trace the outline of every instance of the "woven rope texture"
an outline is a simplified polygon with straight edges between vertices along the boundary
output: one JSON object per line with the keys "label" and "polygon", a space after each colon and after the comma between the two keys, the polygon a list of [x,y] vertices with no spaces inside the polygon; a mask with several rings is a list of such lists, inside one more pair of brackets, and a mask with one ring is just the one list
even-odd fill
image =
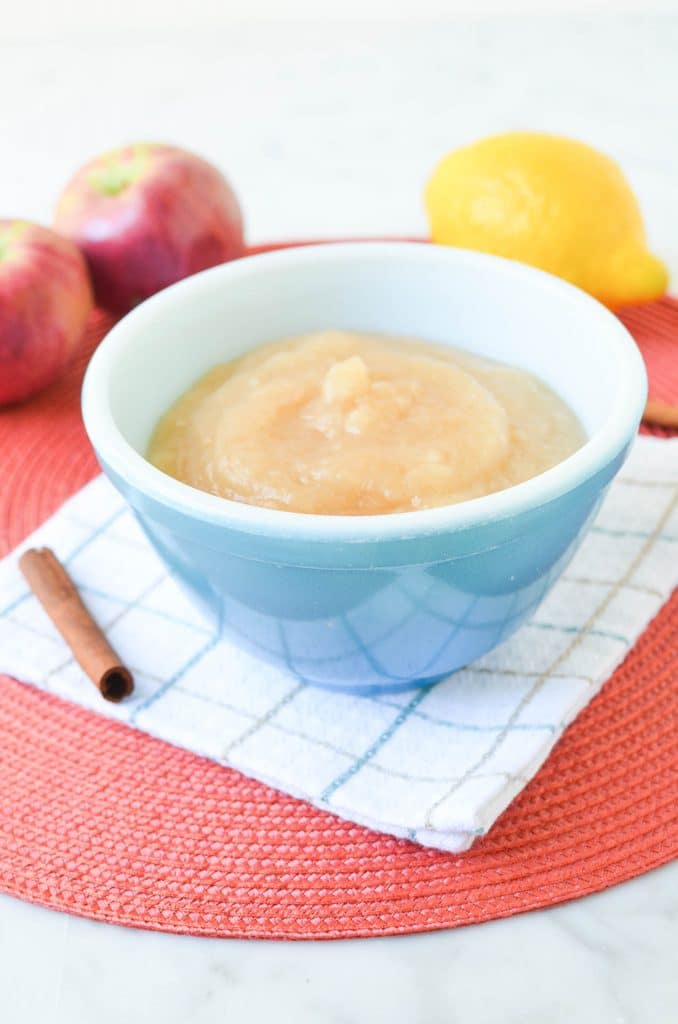
{"label": "woven rope texture", "polygon": [[[597,891],[666,862],[678,855],[678,596],[674,595],[600,694],[569,729],[546,764],[486,837],[465,855],[453,856],[392,839],[346,823],[217,765],[11,680],[0,679],[0,889],[46,906],[118,924],[203,935],[272,938],[327,938],[382,935],[431,930],[506,916]],[[36,400],[0,414],[0,550],[7,551],[96,473],[96,463],[82,431],[78,409],[79,385],[87,356],[110,324],[100,313],[93,318],[79,361],[58,384]],[[648,362],[653,397],[678,402],[678,302],[668,300],[624,312],[623,318],[635,335]]]}

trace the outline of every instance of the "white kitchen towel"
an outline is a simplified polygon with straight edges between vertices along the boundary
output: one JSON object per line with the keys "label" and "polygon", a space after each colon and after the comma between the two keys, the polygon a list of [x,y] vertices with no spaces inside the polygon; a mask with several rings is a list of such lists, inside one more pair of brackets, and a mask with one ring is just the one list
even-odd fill
{"label": "white kitchen towel", "polygon": [[[343,695],[312,688],[214,636],[168,575],[123,501],[102,476],[86,486],[0,564],[0,671],[226,765],[357,823],[441,849],[462,851],[487,830],[544,761],[565,728],[598,691],[678,583],[678,440],[640,438],[573,562],[529,622],[514,637],[472,665],[432,687],[369,698]],[[16,557],[26,546],[50,545],[66,565],[90,609],[136,677],[135,695],[117,706],[104,701],[79,668],[19,573]]]}

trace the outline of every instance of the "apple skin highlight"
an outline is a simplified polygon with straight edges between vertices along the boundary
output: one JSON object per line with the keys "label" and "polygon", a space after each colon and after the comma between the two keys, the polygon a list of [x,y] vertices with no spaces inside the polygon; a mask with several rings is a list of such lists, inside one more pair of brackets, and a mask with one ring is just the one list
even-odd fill
{"label": "apple skin highlight", "polygon": [[49,385],[67,365],[77,347],[93,304],[92,289],[85,260],[75,245],[47,228],[20,220],[0,220],[0,406],[26,399]]}
{"label": "apple skin highlight", "polygon": [[98,305],[120,316],[148,297],[184,277],[240,256],[244,253],[243,220],[237,197],[223,175],[211,164],[186,150],[163,144],[142,143],[123,147],[92,160],[77,172],[60,197],[53,222],[56,229],[76,243],[87,257]]}

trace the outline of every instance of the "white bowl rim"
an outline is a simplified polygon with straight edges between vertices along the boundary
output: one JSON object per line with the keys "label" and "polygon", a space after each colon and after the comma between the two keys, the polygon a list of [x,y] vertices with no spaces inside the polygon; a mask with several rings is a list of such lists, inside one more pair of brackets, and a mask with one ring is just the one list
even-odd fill
{"label": "white bowl rim", "polygon": [[[111,329],[90,360],[82,389],[82,412],[86,430],[97,454],[121,479],[151,499],[204,522],[254,534],[293,539],[357,543],[416,538],[470,528],[511,517],[550,502],[589,479],[622,452],[632,438],[646,401],[647,385],[645,367],[634,340],[618,318],[595,299],[574,286],[548,273],[502,257],[463,249],[412,242],[364,241],[296,245],[250,256],[211,268],[178,282],[143,302]],[[616,334],[620,382],[609,416],[578,451],[544,473],[506,489],[460,503],[426,509],[375,515],[328,515],[279,510],[241,503],[203,492],[174,479],[153,466],[130,445],[116,425],[109,405],[107,385],[109,371],[125,342],[128,326],[144,318],[154,319],[176,295],[210,289],[216,280],[235,283],[240,277],[277,264],[335,259],[338,252],[346,258],[363,256],[367,247],[383,259],[413,259],[448,258],[453,262],[488,267],[500,273],[529,279],[536,289],[563,295],[589,310],[594,321]]]}

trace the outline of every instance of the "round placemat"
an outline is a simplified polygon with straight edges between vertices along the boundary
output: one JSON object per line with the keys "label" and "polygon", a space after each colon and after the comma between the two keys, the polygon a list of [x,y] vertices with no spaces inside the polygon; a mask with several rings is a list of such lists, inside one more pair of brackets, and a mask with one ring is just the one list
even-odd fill
{"label": "round placemat", "polygon": [[[270,938],[337,938],[417,932],[483,921],[549,905],[597,891],[666,862],[678,856],[678,596],[674,595],[600,693],[567,731],[544,766],[486,836],[464,855],[440,853],[354,826],[220,766],[5,677],[0,679],[0,890],[46,906],[118,924],[199,935]],[[110,324],[102,314],[94,315],[79,360],[58,384],[34,401],[0,413],[0,547],[5,553],[96,472],[96,464],[81,427],[78,403],[80,380],[89,353]],[[678,399],[678,302],[669,299],[622,314],[648,360],[653,397],[669,401]]]}

